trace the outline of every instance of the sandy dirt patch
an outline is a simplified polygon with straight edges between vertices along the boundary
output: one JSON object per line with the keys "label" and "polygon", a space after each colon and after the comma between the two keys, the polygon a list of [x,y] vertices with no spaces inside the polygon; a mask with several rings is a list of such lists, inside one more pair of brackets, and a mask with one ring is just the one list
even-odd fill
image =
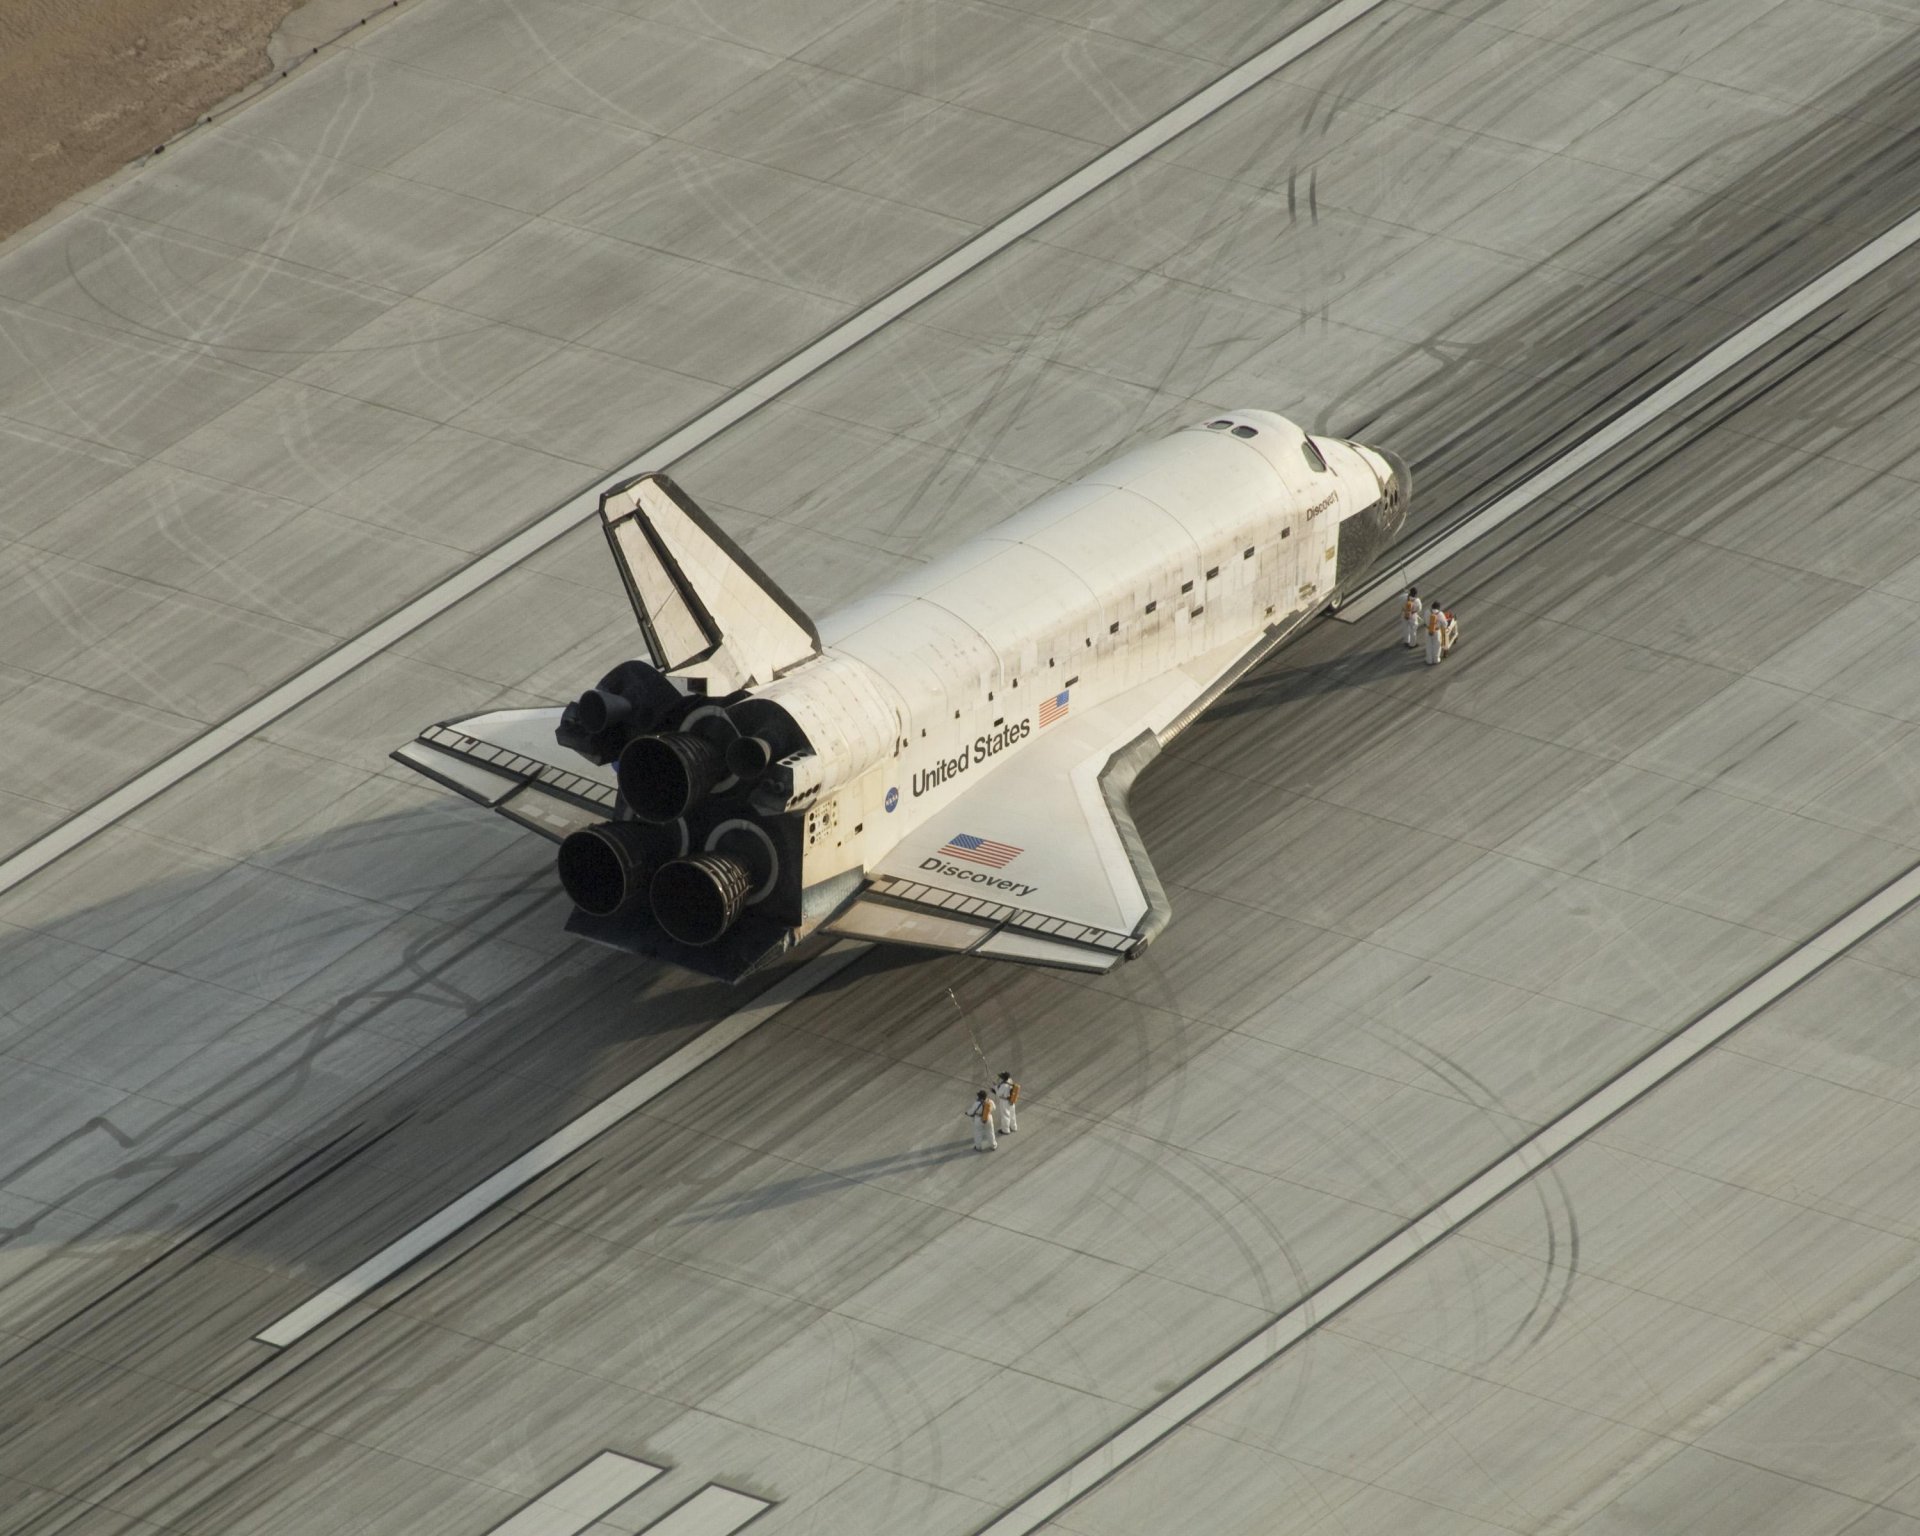
{"label": "sandy dirt patch", "polygon": [[0,0],[0,238],[24,226],[69,197],[164,142],[219,102],[270,73],[267,41],[299,0]]}

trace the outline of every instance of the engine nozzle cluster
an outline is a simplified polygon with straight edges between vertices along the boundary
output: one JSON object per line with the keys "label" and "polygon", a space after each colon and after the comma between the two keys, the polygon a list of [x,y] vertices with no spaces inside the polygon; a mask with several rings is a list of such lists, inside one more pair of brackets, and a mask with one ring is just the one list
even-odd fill
{"label": "engine nozzle cluster", "polygon": [[[651,929],[686,947],[716,946],[738,925],[745,911],[781,890],[779,841],[790,835],[770,821],[791,811],[788,763],[805,754],[806,742],[783,706],[748,696],[720,699],[682,693],[651,666],[625,662],[568,706],[555,733],[561,744],[613,769],[621,804],[616,819],[583,828],[566,837],[558,852],[558,873],[566,892],[597,934],[643,935]],[[766,910],[786,913],[792,903],[784,896]]]}
{"label": "engine nozzle cluster", "polygon": [[598,823],[572,833],[561,843],[556,863],[563,888],[581,912],[600,919],[649,916],[670,939],[700,948],[717,942],[731,929],[747,906],[765,897],[773,887],[780,860],[766,831],[747,820],[733,820],[716,827],[702,850],[690,849],[685,822],[661,824],[639,821]]}

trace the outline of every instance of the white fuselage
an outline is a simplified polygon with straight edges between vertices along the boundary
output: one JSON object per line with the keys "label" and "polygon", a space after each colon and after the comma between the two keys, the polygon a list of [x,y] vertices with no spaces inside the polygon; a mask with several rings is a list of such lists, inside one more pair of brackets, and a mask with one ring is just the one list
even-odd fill
{"label": "white fuselage", "polygon": [[1195,658],[1258,643],[1262,635],[1332,599],[1340,521],[1379,502],[1390,467],[1374,451],[1336,439],[1310,438],[1285,418],[1262,411],[1232,411],[1142,447],[1049,494],[995,528],[820,622],[823,652],[753,691],[784,706],[812,743],[820,786],[807,809],[806,884],[871,864],[930,815],[1038,737],[1042,702],[1067,692],[1076,713]]}

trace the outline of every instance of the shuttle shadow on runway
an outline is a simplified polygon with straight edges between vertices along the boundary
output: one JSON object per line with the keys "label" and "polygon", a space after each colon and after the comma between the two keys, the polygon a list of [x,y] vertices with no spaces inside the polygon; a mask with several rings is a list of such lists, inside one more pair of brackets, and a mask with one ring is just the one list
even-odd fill
{"label": "shuttle shadow on runway", "polygon": [[[1284,650],[1276,661],[1242,681],[1208,712],[1210,716],[1222,719],[1351,689],[1377,685],[1405,677],[1418,663],[1418,654],[1402,648],[1396,637],[1386,648],[1355,656],[1341,656],[1299,665],[1286,665]],[[1379,626],[1384,634],[1388,623],[1383,616]],[[1397,620],[1392,628],[1397,638]]]}
{"label": "shuttle shadow on runway", "polygon": [[[568,937],[549,844],[453,806],[435,805],[279,843],[236,861],[157,851],[177,872],[143,884],[122,873],[119,894],[89,907],[75,894],[110,881],[76,860],[63,913],[48,890],[43,927],[0,929],[0,1016],[10,1024],[10,1102],[0,1157],[8,1188],[31,1196],[0,1209],[0,1313],[17,1333],[51,1342],[90,1325],[131,1276],[156,1276],[211,1256],[232,1260],[230,1281],[173,1288],[156,1279],[154,1298],[173,1317],[200,1312],[230,1340],[237,1310],[271,1316],[404,1232],[753,997],[786,966],[741,988],[710,981]],[[718,1222],[794,1203],[848,1182],[919,1173],[972,1154],[957,1112],[949,1142],[776,1182],[729,1200],[697,1204],[701,1184],[631,1171],[636,1193],[664,1201],[655,1219]],[[918,951],[872,953],[815,989],[827,1002],[853,981],[926,965]],[[773,1119],[819,1112],[776,1088],[765,1111]],[[952,1020],[901,1017],[885,1033],[948,1030]],[[93,1249],[99,1273],[74,1258]],[[261,1285],[262,1269],[290,1283]]]}
{"label": "shuttle shadow on runway", "polygon": [[[247,1248],[322,1274],[376,1233],[402,1228],[755,996],[764,984],[731,988],[580,941],[561,932],[567,903],[552,874],[550,845],[448,805],[339,827],[216,866],[183,855],[192,870],[0,935],[0,964],[18,1094],[37,1095],[37,1112],[12,1116],[0,1156],[12,1188],[31,1187],[42,1206],[0,1227],[0,1244],[57,1235],[62,1244],[132,1230],[176,1233],[224,1203],[217,1227],[245,1221]],[[863,976],[923,965],[917,951],[872,954],[815,989],[827,999]],[[308,1192],[293,1206],[337,1208],[343,1249],[309,1221],[284,1219],[290,1180]],[[269,1189],[278,1216],[252,1209]]]}
{"label": "shuttle shadow on runway", "polygon": [[[103,841],[69,862],[0,928],[0,1032],[10,1056],[0,1083],[0,1327],[9,1341],[0,1369],[1,1427],[35,1422],[96,1471],[117,1466],[148,1428],[136,1414],[80,1436],[99,1416],[98,1394],[68,1366],[111,1332],[115,1359],[195,1382],[249,1379],[278,1357],[254,1335],[756,995],[567,937],[548,845],[455,806],[434,805],[263,846],[237,861],[146,838]],[[869,1181],[913,1182],[973,1154],[955,1092],[932,1065],[942,1121],[915,1125],[914,1143],[947,1130],[947,1141],[814,1172],[711,1129],[740,1108],[740,1053],[782,1048],[778,1025],[733,1046],[732,1071],[700,1071],[677,1091],[671,1113],[640,1115],[465,1228],[416,1267],[415,1278],[487,1241],[544,1243],[544,1223],[633,1234],[730,1232],[729,1223]],[[902,1050],[927,1044],[973,1062],[943,991],[957,964],[902,953],[864,956],[795,1009],[795,1028],[821,1031],[818,1074],[747,1073],[752,1122],[776,1145],[818,1124],[850,1059],[886,1060],[836,997],[855,972],[890,989],[881,1034]],[[768,1316],[769,1338],[798,1327],[790,1308]]]}
{"label": "shuttle shadow on runway", "polygon": [[754,991],[688,978],[567,938],[548,845],[524,834],[504,838],[462,808],[436,807],[340,827],[221,864],[182,854],[182,872],[0,937],[14,1112],[0,1147],[8,1185],[38,1203],[0,1227],[0,1245],[82,1243],[136,1232],[239,1245],[270,1262],[324,1275],[410,1224],[750,998]]}

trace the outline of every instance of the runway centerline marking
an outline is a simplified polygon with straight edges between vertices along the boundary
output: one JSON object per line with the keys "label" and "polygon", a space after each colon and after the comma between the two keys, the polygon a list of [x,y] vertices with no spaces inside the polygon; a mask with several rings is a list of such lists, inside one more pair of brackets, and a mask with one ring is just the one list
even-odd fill
{"label": "runway centerline marking", "polygon": [[1417,550],[1345,601],[1336,617],[1348,623],[1358,620],[1506,521],[1776,339],[1813,312],[1920,241],[1920,212],[1905,218],[1735,332],[1673,378],[1613,418],[1507,492]]}
{"label": "runway centerline marking", "polygon": [[1387,0],[1341,0],[1186,99],[784,360],[738,389],[566,502],[172,753],[0,862],[0,892],[5,892],[148,802],[590,518],[606,490],[645,469],[665,469],[971,271],[1081,198],[1103,186],[1201,120],[1233,101],[1339,30],[1386,4]]}
{"label": "runway centerline marking", "polygon": [[490,1531],[487,1536],[578,1536],[664,1472],[664,1468],[612,1451],[603,1451]]}
{"label": "runway centerline marking", "polygon": [[256,1341],[281,1348],[296,1342],[615,1125],[839,972],[872,946],[844,941],[773,983],[754,1001],[703,1032],[382,1249],[306,1302],[254,1335]]}
{"label": "runway centerline marking", "polygon": [[1345,1270],[1304,1297],[1267,1326],[977,1532],[975,1536],[1022,1536],[1032,1533],[1366,1293],[1396,1273],[1606,1122],[1659,1086],[1738,1027],[1920,899],[1919,864],[1805,942],[1360,1258]]}
{"label": "runway centerline marking", "polygon": [[708,1484],[689,1499],[640,1531],[638,1536],[731,1536],[774,1506],[770,1501],[716,1484]]}

